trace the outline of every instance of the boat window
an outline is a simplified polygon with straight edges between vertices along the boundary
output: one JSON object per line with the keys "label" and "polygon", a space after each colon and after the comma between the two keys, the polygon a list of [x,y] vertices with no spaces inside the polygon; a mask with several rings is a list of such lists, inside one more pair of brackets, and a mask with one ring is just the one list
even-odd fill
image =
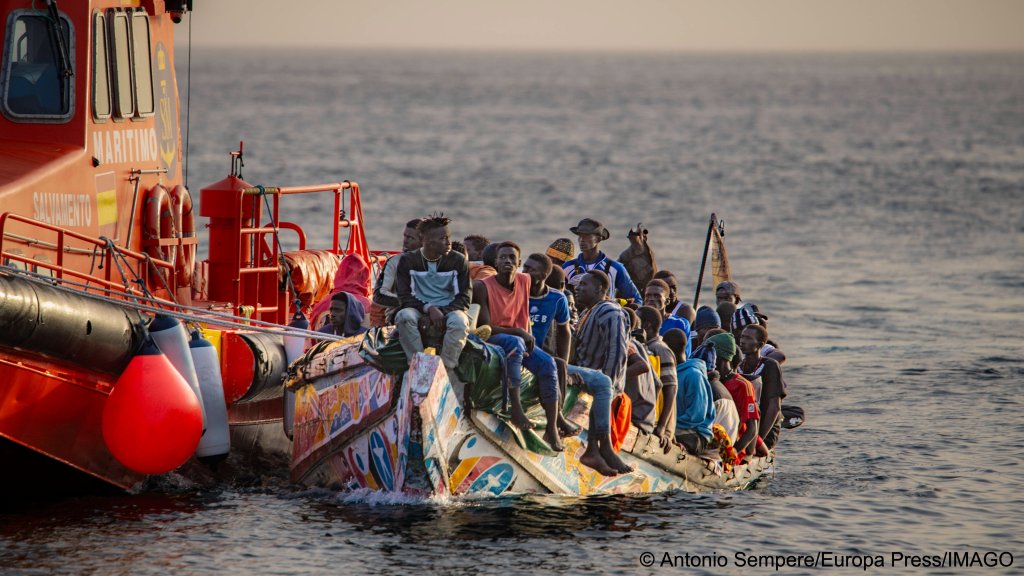
{"label": "boat window", "polygon": [[134,66],[136,97],[136,114],[141,117],[151,115],[155,112],[154,106],[153,87],[150,52],[150,39],[149,20],[145,12],[135,12],[132,18],[132,39],[134,58]]}
{"label": "boat window", "polygon": [[128,15],[122,12],[112,12],[110,20],[112,30],[113,68],[114,109],[117,119],[131,118],[134,114],[134,103],[129,26]]}
{"label": "boat window", "polygon": [[105,119],[111,117],[110,85],[108,74],[107,40],[106,21],[102,14],[98,13],[94,17],[93,44],[93,114],[95,119]]}
{"label": "boat window", "polygon": [[73,116],[73,82],[74,58],[73,31],[70,21],[63,15],[51,17],[45,10],[14,10],[7,20],[3,58],[3,69],[0,81],[3,96],[0,101],[4,115],[13,122],[67,122]]}

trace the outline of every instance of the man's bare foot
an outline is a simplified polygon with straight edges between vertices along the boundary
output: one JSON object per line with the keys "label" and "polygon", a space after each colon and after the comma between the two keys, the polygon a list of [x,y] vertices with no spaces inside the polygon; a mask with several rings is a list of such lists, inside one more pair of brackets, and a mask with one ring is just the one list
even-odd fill
{"label": "man's bare foot", "polygon": [[622,461],[612,449],[609,441],[602,441],[599,450],[601,458],[605,461],[607,465],[615,470],[617,474],[622,474],[632,472],[634,468]]}
{"label": "man's bare foot", "polygon": [[576,436],[581,432],[582,428],[578,425],[566,419],[560,413],[558,416],[558,429],[563,437],[571,437]]}
{"label": "man's bare foot", "polygon": [[532,430],[534,427],[534,423],[530,420],[522,413],[517,414],[513,411],[510,420],[513,425],[522,430]]}
{"label": "man's bare foot", "polygon": [[560,438],[556,427],[548,426],[543,436],[544,441],[556,452],[560,452],[564,451],[564,446]]}
{"label": "man's bare foot", "polygon": [[519,388],[510,388],[509,393],[511,420],[512,424],[523,430],[528,430],[533,429],[534,425],[526,416],[522,407]]}
{"label": "man's bare foot", "polygon": [[601,457],[599,453],[595,450],[593,452],[588,448],[580,459],[580,463],[593,469],[603,476],[614,476],[619,475],[617,471],[609,466]]}

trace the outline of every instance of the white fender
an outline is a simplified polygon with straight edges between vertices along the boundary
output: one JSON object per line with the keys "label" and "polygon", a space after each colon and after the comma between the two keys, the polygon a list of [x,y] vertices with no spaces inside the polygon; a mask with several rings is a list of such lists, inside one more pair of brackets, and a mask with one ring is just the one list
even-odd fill
{"label": "white fender", "polygon": [[194,454],[201,459],[220,460],[230,452],[230,434],[219,359],[215,348],[212,343],[202,338],[198,332],[193,332],[189,346],[207,416],[207,427]]}
{"label": "white fender", "polygon": [[150,334],[160,349],[189,385],[195,394],[203,411],[203,430],[205,434],[207,423],[207,416],[194,363],[189,350],[185,329],[181,322],[169,316],[157,315],[151,323],[149,327]]}
{"label": "white fender", "polygon": [[[289,439],[293,439],[295,402],[295,392],[286,388],[283,393],[283,425],[285,434]],[[306,349],[307,341],[305,337],[288,335],[283,337],[286,357],[289,366],[297,359],[304,355]],[[310,324],[303,313],[298,310],[289,324],[290,328],[309,330]]]}

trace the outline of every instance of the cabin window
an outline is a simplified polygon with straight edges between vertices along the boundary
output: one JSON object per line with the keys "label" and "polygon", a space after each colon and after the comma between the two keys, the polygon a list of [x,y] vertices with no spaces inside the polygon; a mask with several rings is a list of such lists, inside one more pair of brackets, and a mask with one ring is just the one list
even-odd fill
{"label": "cabin window", "polygon": [[132,30],[134,62],[134,70],[136,101],[136,114],[141,117],[152,115],[155,111],[154,105],[152,72],[151,68],[149,19],[144,12],[135,12],[132,18]]}
{"label": "cabin window", "polygon": [[22,9],[11,12],[6,24],[2,74],[0,74],[0,87],[3,93],[0,102],[4,116],[13,121],[62,123],[70,120],[74,112],[73,76],[75,47],[73,29],[70,20],[61,14],[55,21],[46,11]]}
{"label": "cabin window", "polygon": [[122,12],[113,12],[110,16],[112,48],[114,111],[117,118],[121,119],[133,117],[135,110],[134,103],[130,35],[128,15]]}
{"label": "cabin window", "polygon": [[96,119],[105,119],[111,117],[110,85],[108,71],[107,34],[106,21],[101,13],[97,13],[94,17],[93,44],[93,114]]}

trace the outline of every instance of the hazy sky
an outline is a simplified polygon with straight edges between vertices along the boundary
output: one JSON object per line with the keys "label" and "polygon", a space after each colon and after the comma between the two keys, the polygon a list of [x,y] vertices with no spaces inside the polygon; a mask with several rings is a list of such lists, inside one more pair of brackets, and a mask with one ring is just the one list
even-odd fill
{"label": "hazy sky", "polygon": [[[472,0],[196,0],[191,32],[196,45],[224,45],[335,46],[369,48],[406,48],[518,50],[836,51],[1024,50],[1024,0]],[[187,31],[179,28],[181,40]]]}

